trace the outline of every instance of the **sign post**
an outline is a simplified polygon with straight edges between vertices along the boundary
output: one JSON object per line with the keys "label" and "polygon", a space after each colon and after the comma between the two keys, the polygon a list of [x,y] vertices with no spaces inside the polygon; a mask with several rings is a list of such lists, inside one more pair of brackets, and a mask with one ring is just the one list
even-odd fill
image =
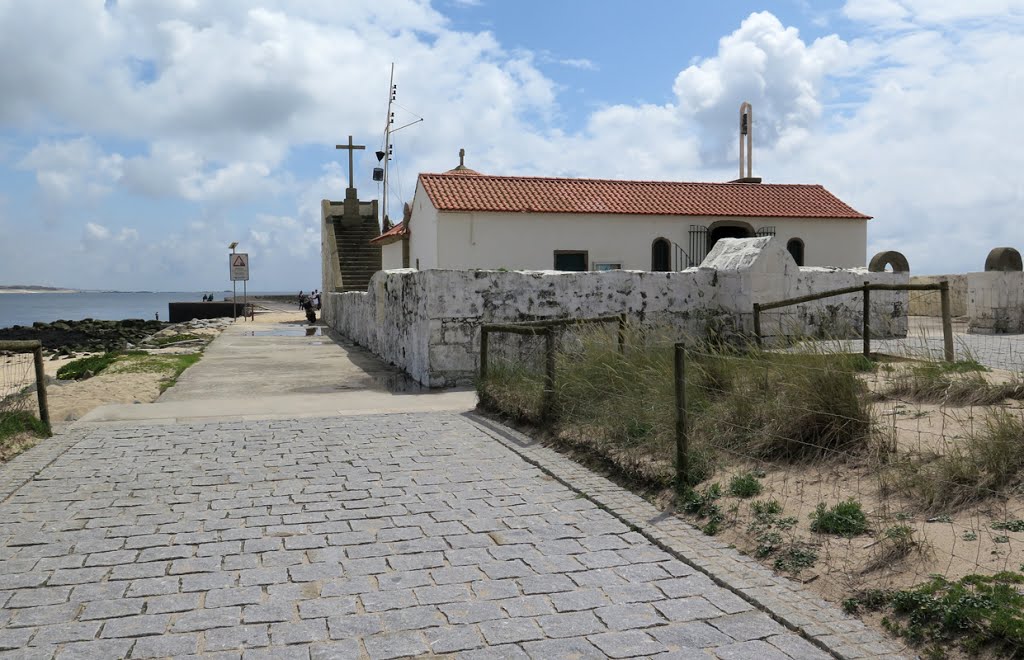
{"label": "sign post", "polygon": [[237,298],[236,281],[243,281],[243,305],[245,305],[247,296],[246,285],[249,278],[249,255],[246,253],[235,253],[233,249],[231,256],[229,254],[229,265],[230,277],[233,283],[233,316],[237,320]]}

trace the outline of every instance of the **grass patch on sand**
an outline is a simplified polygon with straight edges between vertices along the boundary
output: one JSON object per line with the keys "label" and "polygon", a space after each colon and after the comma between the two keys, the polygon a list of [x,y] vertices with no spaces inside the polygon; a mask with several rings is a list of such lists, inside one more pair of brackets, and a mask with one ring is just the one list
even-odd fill
{"label": "grass patch on sand", "polygon": [[[872,424],[859,373],[873,367],[858,356],[815,354],[785,354],[755,351],[742,354],[700,345],[686,355],[686,390],[689,425],[690,474],[686,478],[691,487],[712,476],[717,461],[739,459],[792,462],[844,457],[863,451],[871,445]],[[675,431],[674,351],[671,340],[660,341],[655,332],[627,328],[626,351],[620,354],[613,334],[605,328],[587,326],[570,328],[571,341],[562,338],[556,358],[555,397],[550,417],[543,425],[560,442],[595,455],[627,479],[652,488],[668,487],[674,481]],[[487,379],[477,384],[482,407],[510,417],[539,425],[543,391],[543,372],[521,360],[491,358]],[[491,335],[495,346],[504,335]],[[543,346],[543,337],[536,337],[537,346]]]}
{"label": "grass patch on sand", "polygon": [[891,591],[871,590],[844,601],[843,606],[848,613],[855,614],[862,610],[884,612],[883,626],[916,646],[923,647],[925,657],[944,658],[951,647],[958,646],[971,657],[986,653],[993,657],[1020,658],[1024,651],[1024,575],[1014,572],[1004,572],[993,575],[969,575],[954,581],[938,576],[912,589]]}
{"label": "grass patch on sand", "polygon": [[122,353],[118,352],[108,352],[83,358],[76,359],[60,367],[56,373],[56,377],[61,380],[78,380],[94,376],[108,368],[118,357]]}
{"label": "grass patch on sand", "polygon": [[1021,483],[1021,474],[1024,469],[1024,413],[997,408],[986,411],[980,425],[942,455],[929,456],[922,460],[903,459],[890,466],[886,479],[887,489],[904,494],[926,512],[947,512],[987,499]]}
{"label": "grass patch on sand", "polygon": [[75,380],[93,376],[105,371],[109,373],[150,373],[167,374],[161,385],[161,393],[173,385],[182,372],[200,360],[202,353],[166,355],[151,354],[144,351],[117,351],[75,360],[61,367],[57,374],[58,379]]}
{"label": "grass patch on sand", "polygon": [[152,354],[140,351],[122,353],[116,363],[109,369],[109,373],[151,373],[166,374],[160,385],[161,393],[173,385],[185,370],[199,361],[202,355],[201,353],[194,353],[170,355],[164,355]]}
{"label": "grass patch on sand", "polygon": [[182,342],[202,340],[204,338],[194,334],[175,334],[177,335],[155,337],[150,340],[151,343],[157,346],[162,346]]}
{"label": "grass patch on sand", "polygon": [[879,393],[882,398],[898,399],[922,403],[934,403],[953,406],[977,406],[998,404],[1007,399],[1024,399],[1024,385],[1017,378],[1005,383],[990,383],[983,375],[988,369],[972,360],[951,363],[932,362],[915,365],[896,373],[890,386]]}
{"label": "grass patch on sand", "polygon": [[35,445],[39,438],[49,437],[49,431],[44,423],[31,413],[23,411],[0,412],[0,463],[4,462]]}

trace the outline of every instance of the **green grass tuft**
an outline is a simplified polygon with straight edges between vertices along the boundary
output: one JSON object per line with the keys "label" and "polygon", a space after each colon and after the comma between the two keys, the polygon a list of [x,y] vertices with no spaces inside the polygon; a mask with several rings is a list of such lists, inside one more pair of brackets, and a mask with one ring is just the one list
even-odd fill
{"label": "green grass tuft", "polygon": [[824,502],[818,504],[815,511],[811,515],[811,531],[848,537],[864,534],[868,529],[866,517],[859,502],[851,499],[828,508]]}
{"label": "green grass tuft", "polygon": [[758,495],[762,492],[762,485],[755,475],[749,472],[732,477],[729,486],[729,493],[735,497],[746,498],[754,497]]}
{"label": "green grass tuft", "polygon": [[66,364],[59,368],[56,375],[59,380],[78,380],[86,377],[90,375],[97,375],[111,365],[117,358],[121,352],[107,352],[101,354],[74,360]]}
{"label": "green grass tuft", "polygon": [[1004,572],[993,575],[968,575],[954,582],[937,575],[928,582],[908,590],[888,591],[871,590],[843,602],[844,609],[851,614],[864,610],[890,612],[895,616],[883,618],[883,624],[892,632],[903,637],[916,646],[923,646],[930,657],[943,658],[952,645],[958,646],[971,657],[989,653],[992,657],[1020,657],[1024,652],[1024,578],[1020,573]]}

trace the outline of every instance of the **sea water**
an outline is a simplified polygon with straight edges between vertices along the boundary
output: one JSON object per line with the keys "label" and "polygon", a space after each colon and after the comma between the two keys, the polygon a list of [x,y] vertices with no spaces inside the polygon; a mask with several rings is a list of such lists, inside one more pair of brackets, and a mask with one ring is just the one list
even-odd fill
{"label": "sea water", "polygon": [[[158,314],[161,321],[168,319],[168,302],[201,302],[203,296],[211,292],[81,292],[77,293],[0,293],[0,328],[16,325],[28,326],[35,322],[51,322],[57,320],[80,320],[86,318],[102,320],[142,319],[155,319]],[[230,299],[231,293],[214,292],[215,300]],[[286,295],[282,293],[273,294],[264,291],[261,295]],[[250,292],[250,297],[260,294]]]}

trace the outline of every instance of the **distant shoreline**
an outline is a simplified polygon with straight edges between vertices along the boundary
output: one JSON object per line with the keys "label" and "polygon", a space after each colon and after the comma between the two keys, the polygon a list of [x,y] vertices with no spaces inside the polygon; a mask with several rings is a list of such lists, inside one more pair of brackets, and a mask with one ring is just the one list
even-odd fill
{"label": "distant shoreline", "polygon": [[49,288],[8,288],[0,287],[0,294],[27,294],[50,293],[70,294],[71,293],[80,293],[80,290]]}

